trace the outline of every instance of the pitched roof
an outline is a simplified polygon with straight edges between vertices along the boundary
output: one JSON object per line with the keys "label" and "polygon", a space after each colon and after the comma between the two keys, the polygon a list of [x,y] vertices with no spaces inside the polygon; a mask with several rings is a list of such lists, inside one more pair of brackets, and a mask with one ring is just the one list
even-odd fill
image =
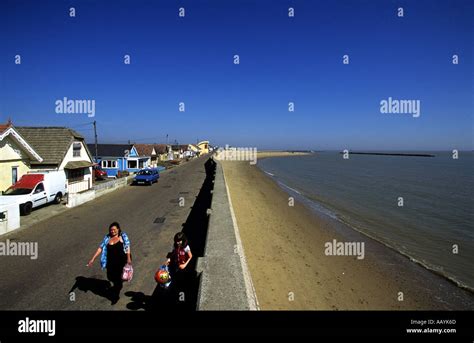
{"label": "pitched roof", "polygon": [[[133,146],[134,145],[128,144],[99,144],[97,145],[98,151],[98,156],[101,157],[123,157],[125,156],[125,152],[126,150],[131,151]],[[95,144],[88,144],[88,147],[94,156],[95,154]]]}
{"label": "pitched roof", "polygon": [[152,144],[134,144],[135,147],[139,156],[152,156],[154,145]]}
{"label": "pitched roof", "polygon": [[39,162],[43,162],[43,159],[33,147],[23,138],[13,126],[10,126],[6,125],[6,129],[2,131],[0,131],[0,142],[4,139],[9,136],[17,142],[24,150],[30,157]]}
{"label": "pitched roof", "polygon": [[0,133],[4,132],[5,131],[12,126],[13,126],[11,120],[9,119],[6,124],[0,124]]}
{"label": "pitched roof", "polygon": [[10,127],[9,125],[1,124],[0,127],[0,133],[4,132],[6,130]]}
{"label": "pitched roof", "polygon": [[165,144],[156,144],[155,146],[154,144],[155,152],[158,154],[163,154],[167,153],[167,145]]}
{"label": "pitched roof", "polygon": [[[35,150],[43,159],[42,164],[47,164],[60,165],[69,149],[71,144],[75,141],[84,141],[84,137],[75,131],[65,127],[14,127],[17,131]],[[37,162],[33,162],[31,163],[40,164]]]}
{"label": "pitched roof", "polygon": [[173,151],[180,150],[184,150],[184,151],[188,150],[189,145],[185,144],[186,145],[180,144],[182,145],[172,145],[171,147]]}

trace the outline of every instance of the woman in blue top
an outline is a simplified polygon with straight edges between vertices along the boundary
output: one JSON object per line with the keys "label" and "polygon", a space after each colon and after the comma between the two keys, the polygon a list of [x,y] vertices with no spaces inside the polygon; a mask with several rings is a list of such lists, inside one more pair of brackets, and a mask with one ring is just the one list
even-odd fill
{"label": "woman in blue top", "polygon": [[113,283],[113,285],[110,290],[110,293],[112,304],[117,303],[123,285],[122,274],[123,269],[126,263],[131,264],[131,260],[130,241],[126,233],[121,231],[119,223],[115,222],[109,225],[109,233],[105,236],[96,252],[87,265],[89,267],[93,264],[96,258],[101,255],[100,261],[102,269],[107,269],[107,279]]}

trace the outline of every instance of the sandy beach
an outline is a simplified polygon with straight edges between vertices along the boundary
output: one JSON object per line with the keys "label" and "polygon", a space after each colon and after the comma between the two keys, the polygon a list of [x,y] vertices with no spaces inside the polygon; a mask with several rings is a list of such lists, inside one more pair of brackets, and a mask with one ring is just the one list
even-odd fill
{"label": "sandy beach", "polygon": [[[289,206],[289,196],[274,180],[263,173],[257,166],[244,162],[221,161],[229,189],[245,253],[261,310],[363,310],[462,309],[473,305],[464,302],[465,294],[453,285],[430,273],[379,243],[357,233],[350,233],[355,240],[365,242],[365,256],[361,260],[354,256],[329,256],[325,254],[325,243],[334,241],[343,242],[348,238],[335,229],[337,225],[332,219],[317,215],[297,200],[293,206]],[[454,294],[452,299],[445,299],[444,293],[447,289]]]}
{"label": "sandy beach", "polygon": [[260,159],[272,157],[285,157],[298,156],[302,156],[310,154],[310,152],[292,151],[258,151],[257,154],[257,158]]}

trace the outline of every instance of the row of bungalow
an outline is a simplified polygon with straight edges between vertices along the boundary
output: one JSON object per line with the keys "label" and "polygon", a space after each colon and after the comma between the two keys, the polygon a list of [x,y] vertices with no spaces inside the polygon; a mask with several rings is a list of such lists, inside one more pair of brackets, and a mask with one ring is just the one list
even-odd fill
{"label": "row of bungalow", "polygon": [[64,170],[66,175],[68,194],[84,192],[92,188],[94,180],[92,166],[97,163],[106,171],[109,177],[117,177],[122,172],[134,173],[144,168],[151,167],[158,167],[160,162],[196,156],[208,153],[210,148],[207,140],[194,145],[140,144],[86,144],[84,137],[72,129],[64,127],[28,127],[14,126],[10,121],[4,125],[0,125],[0,191],[5,190],[20,179],[23,174],[34,172]]}
{"label": "row of bungalow", "polygon": [[88,144],[89,151],[93,151],[94,159],[101,167],[106,172],[109,177],[116,177],[122,172],[134,173],[144,168],[151,167],[157,168],[161,162],[180,159],[196,157],[210,152],[209,141],[203,141],[195,145],[194,144],[180,145],[154,144]]}

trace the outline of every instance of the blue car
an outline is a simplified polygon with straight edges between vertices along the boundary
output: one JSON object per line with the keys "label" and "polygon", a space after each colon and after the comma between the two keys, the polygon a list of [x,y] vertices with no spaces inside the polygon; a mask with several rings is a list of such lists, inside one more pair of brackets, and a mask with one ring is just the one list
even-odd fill
{"label": "blue car", "polygon": [[148,169],[143,169],[138,172],[134,179],[133,183],[138,185],[142,184],[146,184],[151,185],[155,182],[157,182],[159,178],[159,173],[158,169],[154,168],[146,168]]}

